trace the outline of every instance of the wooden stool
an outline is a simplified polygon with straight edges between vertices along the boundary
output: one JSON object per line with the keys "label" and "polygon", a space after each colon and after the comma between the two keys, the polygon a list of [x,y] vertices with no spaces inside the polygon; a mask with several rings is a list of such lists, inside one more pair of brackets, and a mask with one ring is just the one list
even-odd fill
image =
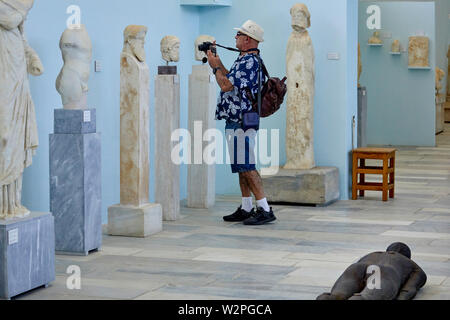
{"label": "wooden stool", "polygon": [[[359,195],[363,198],[365,190],[369,190],[382,191],[382,201],[388,201],[388,190],[389,192],[389,198],[394,198],[394,184],[395,176],[394,172],[395,166],[395,153],[396,149],[392,148],[359,148],[353,150],[353,172],[352,195],[353,200],[357,200],[357,191],[359,191]],[[369,182],[365,182],[365,174],[378,174],[382,175],[382,183]],[[365,159],[378,159],[383,161],[383,166],[365,166]],[[360,178],[358,183],[358,173]]]}

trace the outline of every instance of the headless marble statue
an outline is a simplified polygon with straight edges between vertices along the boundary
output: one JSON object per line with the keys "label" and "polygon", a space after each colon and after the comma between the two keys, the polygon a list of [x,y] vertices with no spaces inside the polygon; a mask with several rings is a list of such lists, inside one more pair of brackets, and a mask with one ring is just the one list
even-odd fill
{"label": "headless marble statue", "polygon": [[[414,298],[420,288],[426,283],[427,277],[423,270],[411,259],[411,252],[407,245],[399,242],[390,245],[385,252],[374,252],[367,255],[362,258],[356,263],[347,268],[334,285],[330,293],[325,293],[316,298],[319,300],[409,300]],[[380,281],[379,285],[371,286],[367,285],[368,278],[373,275],[373,271],[369,272],[369,266],[375,266],[379,268],[380,272]]]}
{"label": "headless marble statue", "polygon": [[209,42],[213,43],[215,40],[215,38],[211,36],[207,35],[200,35],[195,41],[194,45],[195,49],[195,60],[197,61],[201,61],[205,63],[205,60],[203,59],[207,58],[205,52],[201,51],[198,49],[199,45],[200,45],[205,42]]}
{"label": "headless marble statue", "polygon": [[33,156],[38,145],[38,136],[34,105],[30,92],[28,77],[28,73],[37,76],[42,74],[44,70],[41,62],[37,54],[27,43],[24,31],[24,22],[35,0],[0,0],[0,219],[7,218],[24,217],[30,213],[21,203],[22,185],[22,175],[25,168],[31,165]]}
{"label": "headless marble statue", "polygon": [[92,44],[84,24],[79,28],[69,28],[65,30],[60,39],[60,48],[62,53],[64,64],[56,80],[56,88],[61,96],[64,109],[87,109],[87,103],[88,82],[90,73],[90,65],[92,57]]}
{"label": "headless marble statue", "polygon": [[292,25],[293,31],[289,39],[287,47],[286,63],[287,67],[287,113],[286,136],[286,152],[287,160],[284,169],[310,169],[315,166],[313,144],[313,123],[314,93],[315,89],[314,84],[315,75],[314,62],[314,51],[311,39],[306,29],[310,26],[310,14],[305,4],[295,4],[290,11],[292,18]]}

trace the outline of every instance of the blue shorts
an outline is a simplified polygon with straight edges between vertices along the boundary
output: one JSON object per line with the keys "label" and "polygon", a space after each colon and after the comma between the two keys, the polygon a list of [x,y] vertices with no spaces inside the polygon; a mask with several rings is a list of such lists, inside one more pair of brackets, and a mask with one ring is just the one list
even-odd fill
{"label": "blue shorts", "polygon": [[225,128],[226,137],[229,153],[232,173],[238,173],[256,170],[255,152],[255,147],[256,131],[252,129],[248,130],[244,133],[241,123],[227,122]]}

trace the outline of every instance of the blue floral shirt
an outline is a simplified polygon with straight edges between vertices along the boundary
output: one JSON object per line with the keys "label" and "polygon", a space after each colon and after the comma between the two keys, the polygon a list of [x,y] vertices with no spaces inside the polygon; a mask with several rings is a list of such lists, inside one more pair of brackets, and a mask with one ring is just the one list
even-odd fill
{"label": "blue floral shirt", "polygon": [[[252,105],[249,99],[245,88],[249,88],[256,99],[258,92],[258,77],[257,75],[259,67],[258,58],[253,54],[245,54],[236,60],[227,75],[227,77],[234,87],[232,91],[226,92],[221,91],[218,100],[216,111],[216,120],[220,120],[224,119],[228,122],[234,122],[238,123],[242,122],[242,113],[252,110]],[[262,78],[261,86],[266,79]],[[261,70],[261,75],[264,76]]]}

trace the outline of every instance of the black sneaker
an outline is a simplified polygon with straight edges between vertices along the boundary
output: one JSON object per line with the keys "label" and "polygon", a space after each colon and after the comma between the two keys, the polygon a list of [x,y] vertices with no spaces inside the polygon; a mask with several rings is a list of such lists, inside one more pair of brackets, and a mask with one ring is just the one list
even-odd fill
{"label": "black sneaker", "polygon": [[229,222],[240,222],[245,220],[249,218],[253,215],[255,214],[254,208],[249,212],[245,211],[247,210],[242,209],[242,206],[240,206],[233,214],[229,215],[223,217],[223,220]]}
{"label": "black sneaker", "polygon": [[276,220],[276,218],[274,215],[272,208],[270,208],[270,212],[266,212],[264,209],[259,207],[254,215],[243,222],[244,225],[261,225]]}

